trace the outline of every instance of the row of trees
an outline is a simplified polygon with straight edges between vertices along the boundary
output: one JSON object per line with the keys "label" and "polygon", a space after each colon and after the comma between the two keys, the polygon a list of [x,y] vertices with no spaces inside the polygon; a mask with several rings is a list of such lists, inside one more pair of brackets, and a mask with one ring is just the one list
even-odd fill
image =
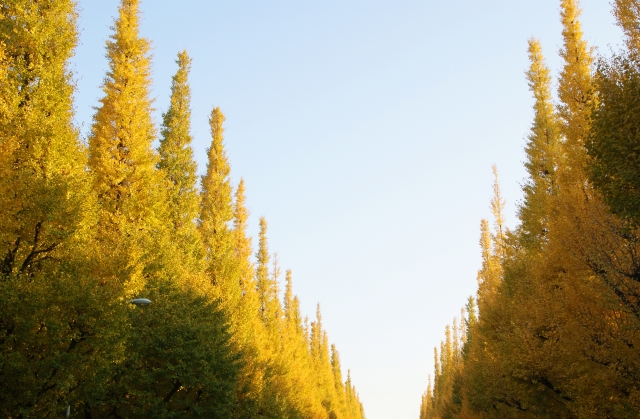
{"label": "row of trees", "polygon": [[[178,54],[178,69],[172,81],[170,105],[158,131],[151,117],[149,42],[138,34],[138,0],[123,0],[107,46],[108,70],[87,143],[82,142],[72,121],[74,84],[68,65],[78,38],[74,0],[39,1],[7,0],[0,7],[0,305],[0,416],[8,418],[61,417],[68,405],[74,418],[159,418],[182,417],[239,418],[364,418],[363,409],[349,375],[343,379],[338,351],[330,344],[318,310],[314,322],[302,318],[297,297],[293,296],[291,272],[287,271],[284,298],[279,298],[280,267],[268,250],[266,221],[261,218],[258,249],[253,263],[243,180],[233,188],[223,142],[223,113],[214,107],[209,118],[212,138],[206,173],[199,189],[190,137],[190,90],[188,79],[191,61],[186,52]],[[144,295],[154,303],[139,309],[126,301]]]}
{"label": "row of trees", "polygon": [[535,100],[534,119],[526,146],[526,168],[529,175],[523,186],[524,198],[519,207],[519,225],[513,232],[504,226],[502,214],[504,205],[496,178],[492,203],[493,226],[483,219],[481,225],[482,266],[478,273],[478,298],[470,298],[460,319],[446,329],[446,339],[435,353],[435,375],[422,399],[420,418],[639,418],[640,412],[640,118],[640,3],[636,0],[614,0],[613,12],[625,36],[625,48],[610,58],[596,58],[582,36],[577,0],[561,0],[563,46],[560,52],[564,64],[557,83],[557,104],[552,99],[550,75],[537,40],[529,40],[530,68],[526,75]]}

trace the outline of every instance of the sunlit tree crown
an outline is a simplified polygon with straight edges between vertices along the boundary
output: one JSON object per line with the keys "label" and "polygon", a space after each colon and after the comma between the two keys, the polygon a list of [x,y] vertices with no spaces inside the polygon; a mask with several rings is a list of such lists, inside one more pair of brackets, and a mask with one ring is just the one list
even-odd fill
{"label": "sunlit tree crown", "polygon": [[107,55],[109,67],[103,86],[104,95],[96,111],[89,140],[90,157],[89,164],[95,179],[95,186],[102,209],[110,219],[118,224],[120,215],[126,213],[129,220],[150,220],[157,216],[158,210],[153,193],[159,182],[159,176],[156,172],[157,156],[151,145],[156,138],[156,130],[152,121],[152,101],[149,96],[151,78],[150,74],[149,41],[139,36],[139,5],[137,0],[123,0],[119,8],[119,14],[113,28],[114,32],[107,42]]}
{"label": "sunlit tree crown", "polygon": [[614,13],[617,25],[622,29],[626,38],[626,43],[629,51],[637,57],[640,52],[640,3],[636,0],[616,0],[613,2],[614,6]]}
{"label": "sunlit tree crown", "polygon": [[219,289],[224,300],[235,300],[239,291],[230,289],[232,279],[237,273],[235,260],[234,241],[231,230],[231,224],[233,217],[232,188],[230,182],[230,167],[224,147],[223,138],[223,125],[225,118],[219,107],[214,107],[211,112],[209,120],[212,141],[208,153],[207,169],[201,183],[202,187],[200,207],[199,228],[203,241],[208,262],[208,270],[212,281]]}
{"label": "sunlit tree crown", "polygon": [[558,87],[558,97],[560,101],[558,108],[558,114],[561,120],[560,131],[565,140],[564,153],[564,169],[566,173],[573,173],[568,177],[576,177],[584,168],[586,154],[584,150],[584,144],[589,132],[591,114],[596,104],[596,98],[592,84],[591,69],[593,62],[592,53],[584,39],[579,18],[581,11],[578,6],[578,0],[563,0],[561,4],[561,14],[563,46],[559,53],[565,62],[559,78]]}
{"label": "sunlit tree crown", "polygon": [[158,166],[164,173],[168,181],[168,196],[170,204],[170,216],[175,229],[186,227],[190,230],[194,227],[199,208],[199,199],[197,191],[196,163],[193,158],[193,152],[191,146],[192,138],[190,133],[191,121],[190,99],[191,95],[188,79],[191,64],[191,60],[185,50],[177,55],[178,71],[172,78],[170,105],[163,118],[159,151],[160,159]]}
{"label": "sunlit tree crown", "polygon": [[550,72],[545,63],[540,44],[536,39],[529,39],[529,51],[530,67],[526,74],[529,83],[529,87],[535,99],[534,108],[534,119],[525,149],[527,157],[525,164],[529,177],[523,187],[524,195],[524,201],[519,210],[523,243],[528,246],[537,246],[541,244],[548,230],[549,196],[555,193],[557,186],[556,173],[560,150],[560,140],[558,126],[551,97],[551,79]]}

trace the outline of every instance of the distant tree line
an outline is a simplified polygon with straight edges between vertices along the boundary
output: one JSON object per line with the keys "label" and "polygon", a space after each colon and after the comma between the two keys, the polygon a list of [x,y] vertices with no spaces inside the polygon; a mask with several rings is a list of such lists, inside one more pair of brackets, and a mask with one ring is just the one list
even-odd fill
{"label": "distant tree line", "polygon": [[446,328],[445,339],[435,353],[435,370],[421,403],[420,418],[640,418],[640,2],[636,0],[613,0],[613,13],[625,37],[625,47],[611,57],[595,57],[582,35],[577,0],[561,0],[561,13],[563,44],[559,53],[564,63],[557,82],[557,101],[552,100],[552,79],[537,40],[529,40],[530,67],[526,74],[534,100],[534,118],[525,148],[528,177],[523,185],[524,198],[518,207],[519,225],[512,232],[503,225],[503,204],[496,174],[492,204],[493,226],[485,219],[481,223],[482,265],[478,273],[478,297],[469,299],[461,318]]}

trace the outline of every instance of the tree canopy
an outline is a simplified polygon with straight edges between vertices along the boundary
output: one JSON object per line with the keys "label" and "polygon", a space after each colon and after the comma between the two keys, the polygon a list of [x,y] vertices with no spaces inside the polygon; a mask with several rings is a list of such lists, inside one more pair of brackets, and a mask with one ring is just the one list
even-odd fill
{"label": "tree canopy", "polygon": [[[74,125],[74,82],[68,64],[78,40],[76,3],[71,0],[50,1],[10,0],[0,7],[0,315],[0,416],[8,418],[62,417],[68,409],[73,418],[365,418],[350,376],[344,382],[337,349],[331,346],[318,317],[313,336],[307,333],[288,270],[285,301],[279,295],[280,268],[267,266],[269,260],[278,260],[267,248],[266,221],[262,218],[257,262],[253,260],[244,182],[232,186],[223,139],[224,116],[219,107],[212,107],[210,121],[212,142],[208,152],[207,170],[199,187],[191,142],[191,89],[188,78],[192,63],[186,51],[177,53],[177,70],[172,79],[170,102],[159,128],[152,118],[150,41],[140,35],[140,1],[122,0],[105,50],[109,66],[86,144]],[[146,308],[128,303],[140,296],[152,301]]]}
{"label": "tree canopy", "polygon": [[495,185],[492,203],[494,226],[482,219],[480,240],[482,257],[477,297],[471,297],[460,318],[445,329],[445,340],[435,352],[435,370],[421,401],[420,418],[630,418],[640,416],[638,349],[640,342],[640,301],[638,205],[637,118],[638,94],[638,25],[640,10],[638,1],[614,0],[613,13],[626,38],[626,49],[610,58],[599,57],[596,61],[582,34],[578,0],[560,1],[563,43],[560,53],[563,63],[557,82],[557,102],[551,94],[552,80],[538,39],[529,40],[530,69],[525,73],[534,99],[533,122],[525,144],[527,177],[523,184],[524,201],[519,205],[519,225],[512,232],[502,228],[498,189]]}

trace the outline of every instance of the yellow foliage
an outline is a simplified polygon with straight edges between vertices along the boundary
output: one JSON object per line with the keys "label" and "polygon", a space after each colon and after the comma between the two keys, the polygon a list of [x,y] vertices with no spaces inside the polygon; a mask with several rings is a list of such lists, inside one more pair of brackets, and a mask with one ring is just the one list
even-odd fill
{"label": "yellow foliage", "polygon": [[618,26],[622,29],[626,37],[626,42],[628,50],[634,55],[640,54],[640,4],[635,0],[614,0],[614,14],[616,18]]}
{"label": "yellow foliage", "polygon": [[162,174],[155,169],[159,158],[152,148],[152,143],[156,137],[156,131],[151,118],[152,102],[149,97],[150,75],[149,42],[139,36],[138,14],[139,6],[137,0],[124,1],[119,8],[119,16],[115,23],[114,32],[107,43],[107,57],[109,61],[109,70],[103,86],[104,95],[96,111],[89,140],[89,163],[99,204],[98,256],[104,280],[124,286],[124,295],[129,298],[137,295],[146,286],[145,272],[157,255],[157,247],[154,243],[154,233],[163,228],[166,209],[161,187]]}
{"label": "yellow foliage", "polygon": [[[637,417],[640,411],[637,347],[640,343],[638,262],[640,231],[633,224],[612,214],[599,192],[592,187],[587,176],[592,163],[584,144],[591,134],[592,118],[598,118],[598,96],[591,79],[592,54],[582,36],[577,0],[561,0],[563,47],[560,54],[564,62],[558,85],[557,117],[553,111],[550,90],[551,80],[537,40],[529,41],[530,68],[526,76],[535,99],[533,123],[526,148],[528,177],[524,187],[525,199],[519,210],[521,225],[515,234],[501,231],[502,210],[499,188],[495,183],[492,208],[496,222],[493,235],[486,220],[481,223],[482,266],[478,274],[479,320],[470,323],[458,370],[460,389],[450,383],[450,329],[446,331],[439,355],[436,350],[435,381],[422,398],[421,418],[534,418],[618,418]],[[618,0],[614,12],[627,37],[629,56],[633,58],[637,45],[638,4],[634,1]],[[619,106],[611,97],[605,106]]]}
{"label": "yellow foliage", "polygon": [[[0,271],[0,415],[4,417],[55,417],[68,405],[73,413],[94,417],[174,417],[188,411],[204,417],[263,417],[364,419],[363,409],[349,375],[343,384],[339,355],[322,327],[320,313],[309,334],[301,319],[299,299],[293,296],[289,270],[283,310],[278,290],[279,268],[276,256],[270,273],[265,222],[262,218],[257,268],[251,263],[251,241],[246,232],[248,217],[243,180],[237,187],[234,204],[223,140],[224,114],[214,107],[210,119],[212,142],[200,196],[196,184],[196,167],[191,149],[189,72],[191,61],[185,51],[177,55],[178,70],[172,80],[170,105],[163,118],[159,151],[151,148],[158,135],[151,116],[149,41],[139,36],[139,1],[122,0],[107,47],[108,68],[86,148],[72,124],[74,88],[67,62],[77,41],[75,2],[71,0],[48,1],[10,0],[0,8]],[[150,307],[137,308],[127,302],[132,296],[152,299]]]}

